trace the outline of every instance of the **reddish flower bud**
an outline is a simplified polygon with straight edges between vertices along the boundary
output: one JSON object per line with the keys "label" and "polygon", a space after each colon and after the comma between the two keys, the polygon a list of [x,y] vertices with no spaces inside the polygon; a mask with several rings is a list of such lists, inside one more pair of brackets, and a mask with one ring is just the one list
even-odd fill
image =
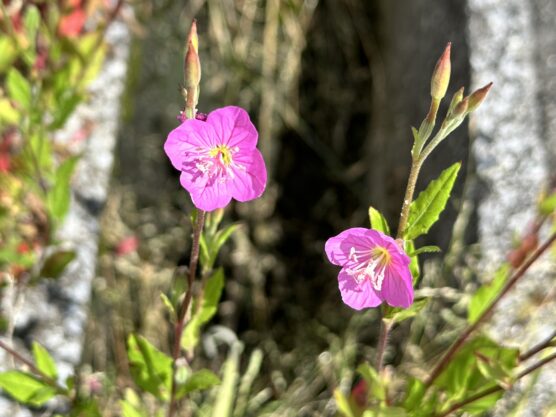
{"label": "reddish flower bud", "polygon": [[443,98],[446,94],[447,89],[449,84],[451,69],[450,55],[451,47],[451,43],[449,42],[446,47],[442,55],[438,60],[432,75],[431,84],[431,97],[439,100]]}
{"label": "reddish flower bud", "polygon": [[469,97],[469,104],[468,111],[471,112],[475,111],[480,105],[483,102],[492,86],[493,82],[490,82],[490,83],[479,89],[473,92]]}

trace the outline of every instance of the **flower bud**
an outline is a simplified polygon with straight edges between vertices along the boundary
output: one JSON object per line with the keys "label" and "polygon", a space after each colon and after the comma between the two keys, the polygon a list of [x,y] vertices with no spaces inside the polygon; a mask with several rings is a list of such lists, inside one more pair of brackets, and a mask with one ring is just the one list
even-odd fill
{"label": "flower bud", "polygon": [[451,70],[450,55],[451,47],[451,43],[449,42],[446,47],[442,55],[438,60],[432,75],[431,84],[431,97],[440,100],[445,96],[449,83]]}
{"label": "flower bud", "polygon": [[490,82],[490,83],[479,89],[473,92],[469,97],[469,104],[468,111],[471,112],[475,111],[480,105],[483,102],[492,86],[493,82]]}
{"label": "flower bud", "polygon": [[468,111],[469,101],[469,97],[466,97],[456,105],[451,116],[453,118],[457,118],[465,116],[466,112]]}
{"label": "flower bud", "polygon": [[461,87],[460,89],[455,92],[452,98],[449,108],[448,112],[449,114],[453,113],[454,110],[457,105],[462,101],[464,93],[464,87]]}
{"label": "flower bud", "polygon": [[189,41],[188,48],[186,53],[184,69],[185,81],[185,85],[186,89],[191,89],[195,88],[199,85],[201,77],[201,67],[199,57],[195,48],[193,45],[193,41]]}

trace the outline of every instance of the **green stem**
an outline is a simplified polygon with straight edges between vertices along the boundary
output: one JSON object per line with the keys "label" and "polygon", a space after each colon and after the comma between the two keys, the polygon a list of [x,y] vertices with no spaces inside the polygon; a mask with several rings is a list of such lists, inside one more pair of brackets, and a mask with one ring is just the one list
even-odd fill
{"label": "green stem", "polygon": [[397,239],[402,239],[408,222],[410,206],[413,199],[414,194],[419,173],[421,169],[424,159],[420,157],[414,157],[413,160],[409,176],[401,212],[397,235]]}
{"label": "green stem", "polygon": [[390,331],[392,327],[392,324],[383,318],[381,321],[381,326],[379,340],[377,347],[376,360],[376,370],[380,373],[383,367],[383,360],[384,354],[387,344]]}
{"label": "green stem", "polygon": [[179,357],[181,349],[181,339],[186,320],[186,314],[190,306],[192,298],[192,289],[195,278],[199,258],[200,238],[204,224],[205,216],[206,211],[198,210],[197,216],[193,232],[193,238],[188,275],[188,286],[182,303],[178,312],[177,321],[175,327],[173,353],[172,351],[173,366],[172,385],[170,403],[167,416],[171,417],[174,415],[176,407],[176,393],[177,387],[175,379],[176,373],[176,363]]}

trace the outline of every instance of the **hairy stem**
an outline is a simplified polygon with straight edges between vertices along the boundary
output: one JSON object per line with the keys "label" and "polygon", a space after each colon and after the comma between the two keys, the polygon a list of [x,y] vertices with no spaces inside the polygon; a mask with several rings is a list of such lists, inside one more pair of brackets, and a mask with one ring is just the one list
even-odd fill
{"label": "hairy stem", "polygon": [[485,320],[491,313],[500,301],[515,285],[524,275],[533,263],[553,244],[556,239],[556,231],[540,246],[537,249],[511,276],[503,289],[478,318],[475,322],[467,327],[442,358],[436,365],[425,382],[425,386],[430,386],[436,379],[450,362],[453,357],[463,345],[467,339]]}
{"label": "hairy stem", "polygon": [[379,340],[377,347],[376,358],[376,368],[377,372],[381,372],[383,365],[383,360],[384,354],[387,344],[390,331],[392,327],[392,324],[383,318],[381,321],[381,326]]}
{"label": "hairy stem", "polygon": [[398,229],[397,236],[398,239],[402,239],[407,225],[409,215],[409,211],[415,190],[418,177],[421,167],[422,167],[423,159],[419,157],[413,159],[405,194],[402,207]]}
{"label": "hairy stem", "polygon": [[186,314],[192,301],[192,289],[195,278],[199,258],[200,238],[204,223],[206,213],[202,210],[198,210],[193,232],[193,240],[192,244],[188,275],[187,274],[188,284],[187,289],[183,300],[179,310],[175,327],[174,338],[174,343],[172,355],[174,372],[172,378],[172,385],[170,403],[167,416],[171,417],[174,415],[176,407],[176,383],[175,378],[176,372],[176,363],[179,357],[181,346],[181,339],[186,319]]}

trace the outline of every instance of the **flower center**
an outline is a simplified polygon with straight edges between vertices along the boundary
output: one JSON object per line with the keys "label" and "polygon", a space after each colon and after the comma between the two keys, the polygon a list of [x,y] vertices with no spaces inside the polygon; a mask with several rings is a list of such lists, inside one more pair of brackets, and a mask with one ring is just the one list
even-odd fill
{"label": "flower center", "polygon": [[350,253],[348,259],[353,262],[350,266],[346,268],[346,272],[354,279],[357,284],[361,285],[365,280],[369,279],[374,289],[378,291],[381,290],[386,268],[391,264],[391,254],[387,249],[381,246],[375,246],[374,248],[367,250],[358,250],[354,247],[350,247]]}
{"label": "flower center", "polygon": [[223,183],[235,177],[234,170],[245,170],[246,168],[241,164],[235,161],[233,157],[235,153],[239,151],[238,147],[231,147],[222,144],[208,148],[198,147],[192,155],[193,158],[185,163],[182,170],[191,172],[194,176],[194,180],[198,178],[205,178],[209,186],[216,182]]}
{"label": "flower center", "polygon": [[237,150],[231,149],[226,145],[218,145],[209,150],[209,155],[213,158],[218,158],[227,168],[232,162],[232,155]]}

